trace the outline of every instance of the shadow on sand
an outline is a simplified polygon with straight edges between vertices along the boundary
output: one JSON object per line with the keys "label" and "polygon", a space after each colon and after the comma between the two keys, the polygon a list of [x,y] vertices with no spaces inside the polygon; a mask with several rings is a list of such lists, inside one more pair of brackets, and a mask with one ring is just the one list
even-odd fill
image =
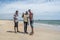
{"label": "shadow on sand", "polygon": [[23,32],[19,32],[21,31],[17,32],[12,31],[8,31],[6,32],[13,33],[19,33],[26,34]]}

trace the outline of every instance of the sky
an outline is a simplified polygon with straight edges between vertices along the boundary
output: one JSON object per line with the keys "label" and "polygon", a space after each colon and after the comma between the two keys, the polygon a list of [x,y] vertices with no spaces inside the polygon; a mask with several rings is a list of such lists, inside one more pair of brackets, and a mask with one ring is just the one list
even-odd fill
{"label": "sky", "polygon": [[[19,11],[19,15],[22,20],[21,16],[23,12],[28,11],[28,9],[31,9],[34,15],[34,19],[35,19],[39,20],[37,19],[44,20],[60,20],[60,0],[0,0],[0,19],[3,18],[13,18],[13,15],[17,9]],[[3,17],[3,15],[4,15],[4,16]]]}

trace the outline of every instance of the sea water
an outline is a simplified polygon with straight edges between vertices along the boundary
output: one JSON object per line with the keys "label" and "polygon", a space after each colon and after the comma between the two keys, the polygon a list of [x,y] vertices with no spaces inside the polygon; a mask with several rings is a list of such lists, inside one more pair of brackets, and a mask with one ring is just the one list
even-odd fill
{"label": "sea water", "polygon": [[41,23],[53,25],[60,25],[60,20],[36,20],[33,22],[40,23]]}
{"label": "sea water", "polygon": [[34,24],[36,26],[37,25],[37,27],[41,27],[49,29],[54,29],[52,30],[60,31],[60,20],[35,20],[34,22],[39,24]]}

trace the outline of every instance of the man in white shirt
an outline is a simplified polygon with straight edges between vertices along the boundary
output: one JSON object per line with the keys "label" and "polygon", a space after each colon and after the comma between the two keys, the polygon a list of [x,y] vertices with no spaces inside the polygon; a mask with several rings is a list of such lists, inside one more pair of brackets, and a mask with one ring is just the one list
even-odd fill
{"label": "man in white shirt", "polygon": [[16,11],[16,13],[14,15],[14,29],[15,33],[18,32],[19,32],[18,29],[18,11]]}
{"label": "man in white shirt", "polygon": [[24,33],[29,33],[27,31],[28,19],[29,15],[28,17],[28,12],[26,11],[25,15],[23,12],[22,18],[23,16],[24,26]]}

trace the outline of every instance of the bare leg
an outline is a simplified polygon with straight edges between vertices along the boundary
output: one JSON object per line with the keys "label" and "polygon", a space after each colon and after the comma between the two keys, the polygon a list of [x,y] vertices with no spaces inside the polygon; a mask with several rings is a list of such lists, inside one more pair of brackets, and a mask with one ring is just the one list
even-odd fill
{"label": "bare leg", "polygon": [[16,27],[14,27],[14,30],[16,34]]}
{"label": "bare leg", "polygon": [[31,26],[31,31],[30,35],[32,35],[34,32],[32,20],[30,24]]}
{"label": "bare leg", "polygon": [[17,28],[17,32],[19,32],[18,27]]}

